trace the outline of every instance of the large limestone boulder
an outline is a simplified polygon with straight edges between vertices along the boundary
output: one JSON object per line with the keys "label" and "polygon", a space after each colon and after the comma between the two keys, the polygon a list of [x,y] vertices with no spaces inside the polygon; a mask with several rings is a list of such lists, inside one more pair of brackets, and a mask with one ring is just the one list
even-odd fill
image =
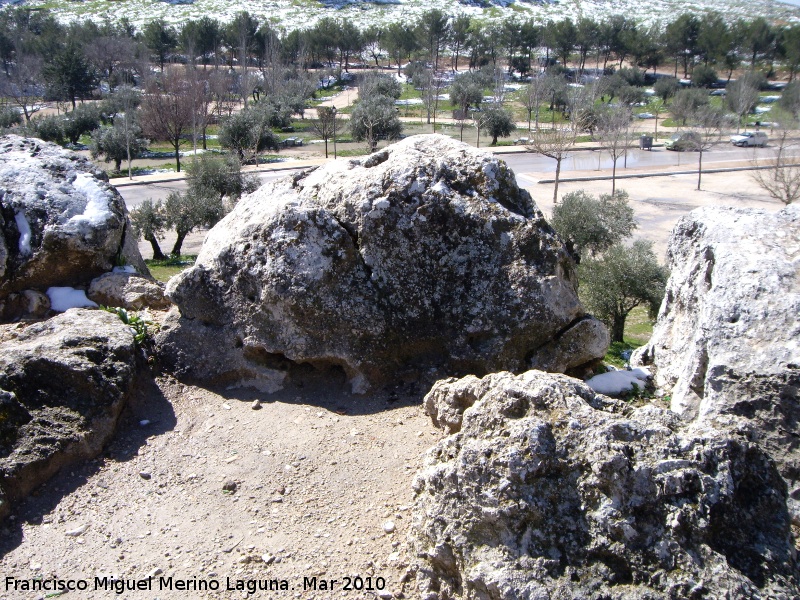
{"label": "large limestone boulder", "polygon": [[684,428],[675,413],[649,405],[637,408],[597,395],[578,379],[532,371],[517,376],[507,373],[438,382],[426,400],[429,411],[457,432],[441,441],[429,453],[413,484],[416,494],[411,532],[421,599],[466,598],[474,600],[505,600],[549,598],[792,598],[800,594],[798,565],[787,505],[787,489],[774,464],[761,448],[742,436],[697,424]]}
{"label": "large limestone boulder", "polygon": [[27,290],[45,291],[52,286],[82,286],[121,262],[133,266],[142,275],[150,275],[139,253],[136,237],[131,230],[124,201],[115,189],[108,184],[107,178],[86,159],[54,144],[12,135],[0,137],[0,303],[11,294]]}
{"label": "large limestone boulder", "polygon": [[[208,379],[275,380],[270,365],[284,359],[343,368],[357,391],[432,369],[452,373],[484,373],[500,369],[523,370],[530,367],[565,371],[602,357],[608,344],[608,333],[584,312],[577,296],[573,261],[526,191],[519,189],[512,172],[502,161],[443,136],[414,136],[363,159],[343,160],[265,186],[241,200],[234,210],[210,231],[195,266],[170,280],[166,291],[181,313],[168,323],[157,340],[163,359],[180,374]],[[206,344],[189,355],[187,344],[206,340]]]}
{"label": "large limestone boulder", "polygon": [[759,442],[773,457],[790,486],[796,520],[800,518],[800,442],[800,403],[798,397],[800,386],[800,206],[794,204],[774,214],[755,209],[705,208],[694,211],[677,223],[668,245],[668,264],[672,272],[651,341],[634,357],[632,362],[656,366],[656,383],[671,395],[672,409],[685,418],[720,424],[732,419],[742,421],[751,438]]}
{"label": "large limestone boulder", "polygon": [[10,332],[0,345],[0,518],[8,513],[10,504],[26,495],[70,462],[96,456],[113,433],[120,412],[133,389],[136,371],[136,350],[132,332],[116,315],[96,310],[72,309],[49,320],[33,324],[23,330]]}

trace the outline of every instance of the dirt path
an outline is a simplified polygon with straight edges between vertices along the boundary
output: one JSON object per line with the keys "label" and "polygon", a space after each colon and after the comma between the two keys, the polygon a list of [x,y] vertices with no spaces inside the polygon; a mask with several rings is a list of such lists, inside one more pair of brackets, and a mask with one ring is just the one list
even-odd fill
{"label": "dirt path", "polygon": [[[69,592],[66,598],[317,598],[375,598],[378,591],[344,591],[345,577],[371,579],[384,598],[403,591],[401,580],[408,563],[405,548],[412,480],[422,455],[440,436],[419,408],[420,389],[382,390],[370,397],[355,397],[316,372],[304,371],[282,391],[266,398],[247,390],[212,391],[183,385],[165,377],[140,390],[138,398],[125,412],[116,440],[100,459],[65,471],[46,484],[16,512],[16,518],[3,523],[0,567],[4,575],[28,580],[35,577],[86,580],[91,593]],[[152,590],[117,594],[111,589],[94,591],[95,577],[143,580],[153,574]],[[286,581],[287,590],[248,594],[246,590],[226,591],[228,577],[231,582]],[[159,591],[160,577],[189,580],[197,586],[218,582],[219,591]],[[0,588],[0,599],[41,599],[42,593]],[[333,592],[320,589],[321,580],[337,579]],[[86,532],[73,537],[67,533],[86,526]],[[303,588],[316,576],[317,590]],[[260,398],[262,409],[254,410],[251,402]]]}

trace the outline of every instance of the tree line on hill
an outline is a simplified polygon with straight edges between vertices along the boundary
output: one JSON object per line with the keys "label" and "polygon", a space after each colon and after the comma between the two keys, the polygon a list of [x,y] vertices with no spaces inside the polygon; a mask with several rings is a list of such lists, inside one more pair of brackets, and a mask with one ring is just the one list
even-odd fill
{"label": "tree line on hill", "polygon": [[616,16],[599,21],[585,17],[541,24],[512,16],[500,22],[485,22],[467,15],[449,15],[437,9],[426,11],[415,23],[397,23],[360,29],[347,20],[325,17],[308,29],[282,30],[243,11],[227,24],[208,16],[174,27],[161,18],[150,21],[138,30],[127,21],[97,23],[90,21],[60,24],[50,11],[11,7],[0,13],[0,60],[2,64],[4,97],[15,97],[26,89],[49,99],[69,102],[74,107],[77,99],[89,98],[97,88],[112,89],[121,84],[142,84],[151,73],[151,66],[156,64],[161,72],[168,63],[181,62],[204,70],[247,66],[262,73],[258,79],[248,83],[246,69],[236,81],[242,92],[269,94],[286,67],[302,70],[329,67],[346,70],[353,61],[378,65],[393,64],[399,69],[413,59],[425,61],[435,70],[500,66],[524,76],[557,60],[563,65],[571,63],[579,75],[590,68],[607,71],[627,63],[647,71],[669,66],[675,76],[689,77],[697,67],[712,68],[728,77],[743,65],[772,74],[778,61],[793,79],[800,62],[800,25],[777,26],[762,18],[729,22],[717,13],[684,14],[664,26],[644,27],[628,17]]}

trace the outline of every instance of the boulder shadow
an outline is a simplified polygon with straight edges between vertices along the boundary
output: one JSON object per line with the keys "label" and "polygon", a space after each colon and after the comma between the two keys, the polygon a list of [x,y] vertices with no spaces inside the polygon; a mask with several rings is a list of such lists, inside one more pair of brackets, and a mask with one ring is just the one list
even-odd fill
{"label": "boulder shadow", "polygon": [[[163,394],[149,374],[144,373],[137,377],[132,394],[122,411],[112,439],[97,457],[64,466],[57,474],[41,485],[28,496],[14,505],[11,514],[0,525],[0,558],[20,546],[24,540],[23,524],[39,524],[47,522],[48,516],[65,497],[79,489],[98,473],[107,462],[122,462],[133,458],[149,437],[173,430],[177,421],[172,405]],[[100,486],[111,485],[110,481],[97,481]]]}
{"label": "boulder shadow", "polygon": [[428,382],[423,380],[399,381],[392,384],[376,387],[363,394],[356,394],[352,392],[344,370],[338,366],[315,366],[305,363],[291,363],[288,367],[283,389],[269,393],[244,385],[240,387],[206,386],[195,383],[198,387],[202,387],[226,399],[251,403],[257,399],[263,404],[281,403],[299,405],[309,405],[341,415],[356,416],[374,414],[392,410],[402,407],[421,405],[422,400],[438,377]]}

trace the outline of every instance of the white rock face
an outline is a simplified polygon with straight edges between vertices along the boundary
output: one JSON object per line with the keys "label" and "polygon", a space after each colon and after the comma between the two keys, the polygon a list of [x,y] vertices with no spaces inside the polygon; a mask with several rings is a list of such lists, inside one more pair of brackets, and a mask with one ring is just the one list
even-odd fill
{"label": "white rock face", "polygon": [[[798,436],[800,375],[800,206],[794,204],[774,214],[754,209],[706,208],[694,211],[676,224],[668,246],[668,265],[672,272],[651,341],[631,358],[634,363],[655,365],[657,385],[672,392],[672,409],[686,418],[715,422],[743,418],[752,438],[762,444],[777,461],[795,502],[800,500],[800,440]],[[795,503],[794,515],[800,522],[800,511]]]}
{"label": "white rock face", "polygon": [[415,491],[410,538],[417,561],[418,598],[488,600],[591,598],[638,600],[661,598],[791,598],[800,594],[798,562],[793,540],[785,486],[774,463],[760,447],[739,433],[709,427],[704,423],[684,424],[674,413],[649,405],[638,408],[597,394],[579,380],[560,375],[531,371],[516,376],[506,372],[438,382],[426,398],[426,409],[438,424],[454,432],[429,451],[413,485]]}
{"label": "white rock face", "polygon": [[[170,280],[166,293],[180,309],[181,319],[168,324],[157,340],[164,360],[188,376],[230,378],[237,375],[225,366],[247,361],[264,366],[278,358],[343,368],[357,391],[432,370],[448,373],[483,373],[500,369],[524,370],[531,365],[552,370],[568,370],[602,357],[609,343],[605,328],[585,313],[576,294],[573,261],[526,191],[519,189],[509,167],[491,155],[442,136],[414,136],[364,159],[344,160],[264,186],[246,198],[210,232],[194,267]],[[194,354],[213,358],[211,365],[185,355],[181,348],[204,338],[216,348]]]}
{"label": "white rock face", "polygon": [[9,134],[0,139],[0,291],[0,303],[11,294],[27,290],[45,291],[49,287],[78,286],[88,284],[94,277],[111,270],[120,259],[133,266],[143,275],[150,275],[139,253],[136,238],[130,228],[124,201],[89,161],[54,144]]}

